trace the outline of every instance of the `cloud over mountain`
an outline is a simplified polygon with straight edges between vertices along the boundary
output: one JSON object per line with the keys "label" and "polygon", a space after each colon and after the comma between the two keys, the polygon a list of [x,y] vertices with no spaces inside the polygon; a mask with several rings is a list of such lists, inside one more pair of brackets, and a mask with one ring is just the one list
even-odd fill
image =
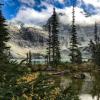
{"label": "cloud over mountain", "polygon": [[[26,24],[30,24],[33,25],[31,24],[38,25],[45,24],[45,23],[47,20],[52,14],[53,7],[56,7],[57,13],[64,13],[64,15],[60,17],[61,21],[68,24],[69,23],[71,23],[72,17],[72,0],[16,0],[20,5],[17,12],[16,12],[15,16],[11,19],[9,20],[14,21],[21,21]],[[95,21],[99,23],[100,21],[100,0],[76,0],[76,8],[75,6],[76,12],[75,14],[76,18],[76,22],[77,24],[86,25],[90,25],[95,23]],[[3,0],[5,1],[5,3],[10,1],[8,0]],[[14,0],[10,0],[11,2],[15,2]],[[9,4],[11,3],[6,3]]]}

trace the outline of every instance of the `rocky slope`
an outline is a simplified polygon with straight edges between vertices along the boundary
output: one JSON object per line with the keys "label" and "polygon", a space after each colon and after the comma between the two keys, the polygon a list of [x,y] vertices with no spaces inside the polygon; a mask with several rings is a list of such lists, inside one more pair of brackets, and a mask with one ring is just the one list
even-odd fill
{"label": "rocky slope", "polygon": [[45,54],[46,42],[48,35],[46,31],[42,31],[44,30],[41,28],[27,27],[19,28],[16,26],[10,24],[8,27],[7,25],[8,31],[10,34],[10,39],[8,43],[7,43],[11,48],[11,53],[14,58],[22,58],[26,57],[26,52],[27,54],[30,50],[32,53],[38,53]]}
{"label": "rocky slope", "polygon": [[[48,37],[48,35],[47,31],[45,31],[41,26],[40,28],[34,27],[25,27],[19,28],[16,26],[9,24],[11,25],[7,26],[8,30],[10,34],[11,39],[10,40],[8,43],[8,44],[11,48],[11,54],[14,55],[12,56],[17,58],[26,57],[26,53],[30,51],[33,53],[44,54],[46,54],[46,50],[47,44],[46,46],[46,41]],[[93,38],[94,27],[92,26],[81,26],[77,25],[77,30],[78,36],[79,46],[82,52],[84,58],[88,58],[90,57],[88,45],[91,38],[92,40]],[[70,50],[69,52],[70,40],[71,32],[70,34],[71,29],[71,25],[67,25],[61,24],[60,27],[59,36],[60,44],[62,59],[64,60],[69,59],[69,55],[68,57]],[[100,27],[99,25],[98,27]]]}

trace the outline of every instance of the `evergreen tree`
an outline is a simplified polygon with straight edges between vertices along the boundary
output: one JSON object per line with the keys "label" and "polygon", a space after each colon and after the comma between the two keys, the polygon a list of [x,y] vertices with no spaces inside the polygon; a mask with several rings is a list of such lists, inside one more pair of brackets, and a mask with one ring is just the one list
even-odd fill
{"label": "evergreen tree", "polygon": [[95,21],[94,32],[94,40],[97,45],[99,41],[98,33],[98,30],[97,23]]}
{"label": "evergreen tree", "polygon": [[32,67],[32,54],[30,50],[27,54],[27,63],[28,67]]}
{"label": "evergreen tree", "polygon": [[100,65],[100,48],[99,37],[97,33],[98,33],[97,26],[96,22],[95,24],[94,33],[94,41],[90,40],[90,44],[91,56],[92,60],[96,65]]}
{"label": "evergreen tree", "polygon": [[9,57],[7,55],[8,47],[6,46],[6,42],[7,42],[9,38],[8,37],[8,33],[6,28],[5,19],[2,14],[2,4],[0,4],[0,89],[2,85],[3,84],[7,83],[5,81],[5,77],[7,73],[7,71],[10,69],[8,67],[9,61],[7,57]]}
{"label": "evergreen tree", "polygon": [[57,13],[56,14],[55,7],[53,12],[52,19],[52,44],[53,58],[52,56],[53,60],[53,65],[56,66],[60,63],[61,58],[60,53],[60,49],[59,44],[60,44],[58,39],[58,35],[59,29],[58,30],[59,25]]}
{"label": "evergreen tree", "polygon": [[71,39],[70,43],[71,41],[71,48],[70,46],[71,54],[70,52],[71,59],[70,59],[72,63],[81,63],[82,61],[81,53],[78,47],[77,35],[75,21],[75,8],[74,10],[75,4],[75,0],[73,2],[73,10],[72,15],[73,13],[72,20],[73,18],[72,23],[72,29],[71,33],[72,33]]}
{"label": "evergreen tree", "polygon": [[48,21],[49,24],[48,25],[49,36],[48,43],[48,48],[47,49],[48,51],[49,63],[53,65],[51,66],[55,66],[54,67],[58,65],[60,62],[61,57],[60,54],[60,49],[59,44],[60,44],[58,39],[59,25],[57,13],[56,12],[54,7],[53,12],[53,14]]}
{"label": "evergreen tree", "polygon": [[94,61],[95,59],[95,64],[96,64],[100,66],[100,43],[98,43],[97,45],[96,43],[95,49],[96,47],[95,52],[95,58]]}
{"label": "evergreen tree", "polygon": [[90,39],[89,49],[90,47],[91,57],[93,62],[94,62],[95,54],[95,48],[96,50],[94,42],[91,40]]}
{"label": "evergreen tree", "polygon": [[1,8],[2,5],[0,3],[0,62],[2,62],[3,60],[3,62],[7,61],[6,57],[7,59],[7,52],[9,48],[6,46],[6,43],[9,39],[8,35],[10,34],[8,33],[6,28],[5,19],[2,14],[2,9],[1,11],[2,6]]}
{"label": "evergreen tree", "polygon": [[100,43],[96,44],[94,42],[90,42],[90,47],[91,53],[92,57],[91,55],[92,60],[96,65],[100,65]]}
{"label": "evergreen tree", "polygon": [[6,23],[6,21],[2,14],[1,7],[1,3],[0,6],[0,99],[3,100],[12,100],[13,95],[14,96],[18,96],[22,94],[25,89],[26,91],[26,87],[27,87],[30,85],[26,86],[26,85],[23,79],[18,83],[18,81],[22,76],[26,75],[26,73],[30,72],[28,68],[24,66],[21,66],[14,61],[9,61],[9,59],[7,58],[9,58],[7,53],[9,49],[9,47],[7,47],[6,42],[8,42],[9,38],[8,34],[9,36],[9,33],[7,31],[5,21]]}

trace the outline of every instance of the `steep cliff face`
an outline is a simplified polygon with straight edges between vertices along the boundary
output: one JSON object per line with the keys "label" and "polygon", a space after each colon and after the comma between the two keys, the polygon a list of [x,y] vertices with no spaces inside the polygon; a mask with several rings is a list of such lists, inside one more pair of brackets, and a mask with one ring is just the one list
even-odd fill
{"label": "steep cliff face", "polygon": [[32,46],[36,47],[41,46],[45,46],[45,45],[47,38],[47,33],[41,29],[31,28],[33,27],[28,27],[24,28],[24,27],[20,29],[19,32],[13,34],[12,33],[10,37],[11,37],[10,41],[14,41],[13,42],[18,44],[19,46],[24,47],[32,47]]}
{"label": "steep cliff face", "polygon": [[46,31],[45,32],[42,28],[26,27],[19,28],[15,26],[10,25],[8,26],[7,27],[10,34],[10,39],[8,43],[7,43],[11,48],[11,53],[13,56],[14,57],[20,58],[21,57],[26,57],[26,53],[30,51],[32,51],[32,53],[39,53],[44,54],[46,49],[46,43],[48,35]]}

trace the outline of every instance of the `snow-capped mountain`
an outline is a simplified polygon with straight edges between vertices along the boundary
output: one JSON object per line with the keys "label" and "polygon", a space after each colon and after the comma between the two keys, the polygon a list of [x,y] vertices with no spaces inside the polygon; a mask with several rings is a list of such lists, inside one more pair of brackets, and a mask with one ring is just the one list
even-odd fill
{"label": "snow-capped mountain", "polygon": [[[22,26],[22,28],[20,27],[21,28],[17,27],[20,25],[15,25],[14,23],[14,25],[10,23],[7,27],[9,31],[11,39],[10,40],[8,43],[8,44],[11,48],[11,52],[14,58],[15,57],[19,58],[24,57],[22,58],[26,57],[26,53],[30,51],[33,53],[42,54],[46,55],[46,48],[47,46],[46,41],[48,37],[48,32],[43,28],[45,27],[36,27]],[[90,39],[93,39],[94,37],[94,27],[93,25],[89,26],[84,26],[76,25],[77,27],[78,42],[80,43],[79,46],[83,54],[84,59],[85,58],[88,58],[90,56],[88,46]],[[64,60],[69,59],[69,52],[70,42],[71,32],[70,34],[71,30],[71,26],[70,24],[66,24],[66,25],[61,23],[60,25],[59,32],[59,36],[60,44],[62,59]],[[62,15],[64,14],[60,14],[60,16]],[[100,27],[100,25],[97,26]]]}

